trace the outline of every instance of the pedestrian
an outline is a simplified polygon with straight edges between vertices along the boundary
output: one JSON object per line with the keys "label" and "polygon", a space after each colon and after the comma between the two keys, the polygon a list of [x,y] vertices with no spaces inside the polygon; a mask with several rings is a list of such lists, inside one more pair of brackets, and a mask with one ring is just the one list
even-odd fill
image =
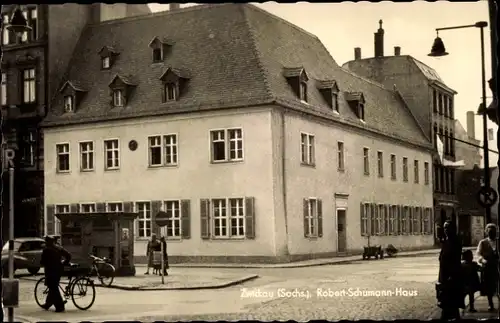
{"label": "pedestrian", "polygon": [[477,250],[477,254],[479,258],[479,262],[482,266],[481,277],[481,296],[487,296],[489,308],[488,311],[493,312],[495,311],[493,300],[493,297],[497,294],[499,253],[496,246],[497,232],[497,228],[495,224],[491,223],[487,225],[485,229],[487,237],[479,242]]}
{"label": "pedestrian", "polygon": [[167,270],[169,269],[168,256],[167,249],[167,245],[166,240],[164,236],[163,235],[160,239],[160,241],[163,247],[163,251],[164,269],[164,275],[167,276],[168,274]]}
{"label": "pedestrian", "polygon": [[463,293],[463,282],[461,272],[461,260],[462,246],[456,232],[456,224],[450,221],[445,221],[443,228],[444,235],[439,259],[439,267],[438,286],[436,286],[438,293],[438,304],[442,311],[441,319],[444,320],[460,319],[460,308],[465,308]]}
{"label": "pedestrian", "polygon": [[45,304],[41,307],[47,310],[52,306],[55,306],[55,312],[65,312],[64,302],[59,291],[59,286],[60,280],[64,272],[64,265],[69,264],[71,257],[70,253],[61,246],[57,245],[55,237],[48,236],[44,239],[46,244],[41,256],[41,264],[44,268],[45,278],[45,283],[48,288],[48,292]]}
{"label": "pedestrian", "polygon": [[145,275],[149,275],[149,269],[154,267],[154,251],[158,248],[159,244],[158,240],[157,239],[156,234],[152,234],[151,239],[148,243],[147,246],[146,254],[148,261],[147,266],[147,270],[145,274]]}
{"label": "pedestrian", "polygon": [[473,260],[473,254],[471,250],[465,250],[462,254],[462,269],[463,277],[465,288],[465,297],[469,297],[469,312],[473,313],[477,312],[474,306],[475,293],[480,290],[480,282],[478,273],[480,268],[478,264]]}

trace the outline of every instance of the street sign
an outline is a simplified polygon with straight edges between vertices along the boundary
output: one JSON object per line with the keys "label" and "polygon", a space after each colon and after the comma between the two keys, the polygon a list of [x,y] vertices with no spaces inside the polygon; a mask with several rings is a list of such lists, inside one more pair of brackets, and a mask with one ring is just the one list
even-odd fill
{"label": "street sign", "polygon": [[3,154],[2,159],[3,163],[2,167],[5,169],[12,168],[14,168],[14,162],[15,154],[15,150],[8,148],[7,148],[3,150]]}
{"label": "street sign", "polygon": [[497,202],[498,198],[498,194],[493,188],[489,187],[482,186],[478,193],[478,196],[477,196],[479,204],[484,207],[489,207],[493,205]]}
{"label": "street sign", "polygon": [[159,211],[156,215],[155,217],[155,221],[158,226],[162,227],[167,225],[169,220],[167,213],[163,211]]}

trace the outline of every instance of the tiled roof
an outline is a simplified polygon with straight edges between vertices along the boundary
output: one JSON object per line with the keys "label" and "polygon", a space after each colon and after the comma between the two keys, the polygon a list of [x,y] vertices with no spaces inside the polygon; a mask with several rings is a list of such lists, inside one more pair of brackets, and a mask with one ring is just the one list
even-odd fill
{"label": "tiled roof", "polygon": [[415,64],[421,71],[426,77],[427,79],[431,80],[438,81],[444,84],[443,80],[440,77],[436,71],[430,67],[416,59],[410,56],[413,61]]}
{"label": "tiled roof", "polygon": [[88,90],[81,85],[77,82],[73,81],[68,81],[61,87],[60,92],[63,92],[67,86],[71,86],[75,91],[85,92]]}
{"label": "tiled roof", "polygon": [[[218,107],[240,107],[277,102],[291,108],[316,114],[358,127],[381,133],[427,147],[431,146],[407,108],[397,94],[379,84],[356,75],[338,66],[327,50],[318,38],[282,19],[254,6],[246,4],[222,4],[197,6],[139,17],[122,19],[89,26],[81,36],[68,72],[68,79],[90,85],[86,96],[81,101],[76,113],[63,114],[62,97],[56,97],[43,124],[46,126],[165,114]],[[339,89],[339,115],[334,114],[317,87],[308,86],[308,103],[301,103],[289,84],[284,74],[292,76],[303,69],[311,81],[322,80],[334,81]],[[119,111],[109,108],[110,96],[107,86],[116,74],[134,76],[138,85],[126,109]],[[177,102],[161,103],[161,77],[168,67],[181,71],[190,71],[186,89]],[[165,63],[152,64],[152,53],[148,45],[155,37],[171,40],[174,44],[165,56]],[[365,99],[365,123],[361,122],[351,109],[343,96],[344,92],[362,92]],[[96,52],[104,46],[111,46],[121,53],[110,70],[101,70],[100,59]]]}

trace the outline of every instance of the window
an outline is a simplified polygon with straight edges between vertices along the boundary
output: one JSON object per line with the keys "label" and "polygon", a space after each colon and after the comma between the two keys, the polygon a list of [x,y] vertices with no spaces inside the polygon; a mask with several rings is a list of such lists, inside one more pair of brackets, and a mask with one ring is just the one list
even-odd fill
{"label": "window", "polygon": [[74,112],[74,103],[73,96],[69,95],[64,97],[64,102],[65,112]]}
{"label": "window", "polygon": [[306,237],[318,237],[318,203],[317,199],[309,199],[307,200],[308,204],[307,203],[308,207],[306,215],[307,228],[305,234]]}
{"label": "window", "polygon": [[361,224],[361,235],[364,236],[369,236],[370,234],[369,228],[370,218],[370,204],[366,203],[362,205]]}
{"label": "window", "polygon": [[123,203],[121,202],[110,202],[106,204],[106,212],[123,212]]}
{"label": "window", "polygon": [[176,83],[169,82],[164,84],[164,100],[165,102],[178,100],[177,99],[176,91],[177,87]]}
{"label": "window", "polygon": [[109,69],[110,67],[110,57],[108,56],[104,57],[101,58],[102,65],[102,69]]}
{"label": "window", "polygon": [[36,132],[32,130],[33,131],[29,131],[22,136],[22,153],[21,157],[22,161],[25,166],[34,166],[35,164],[35,158],[36,136]]}
{"label": "window", "polygon": [[419,183],[419,162],[418,160],[414,160],[414,183]]}
{"label": "window", "polygon": [[378,208],[376,204],[372,204],[371,206],[370,223],[370,235],[373,236],[377,234],[378,232]]}
{"label": "window", "polygon": [[441,94],[442,93],[438,93],[438,113],[442,115],[443,113],[443,98]]}
{"label": "window", "polygon": [[96,211],[96,207],[95,203],[81,203],[80,206],[80,212],[83,213],[95,213]]}
{"label": "window", "polygon": [[412,230],[414,235],[422,234],[421,233],[421,225],[422,221],[421,216],[421,208],[419,207],[415,207],[414,210],[413,219],[413,223]]}
{"label": "window", "polygon": [[305,81],[301,81],[300,84],[300,91],[299,96],[300,100],[307,102],[308,99],[307,94],[307,83]]}
{"label": "window", "polygon": [[404,182],[408,182],[408,159],[407,157],[403,157],[403,180]]}
{"label": "window", "polygon": [[405,206],[403,208],[403,213],[400,219],[401,221],[400,228],[400,232],[404,234],[407,234],[409,231],[409,227],[410,211],[409,207]]}
{"label": "window", "polygon": [[332,92],[332,107],[333,111],[339,112],[338,99],[338,93],[334,92]]}
{"label": "window", "polygon": [[429,164],[428,162],[424,162],[424,184],[427,185],[429,184]]}
{"label": "window", "polygon": [[181,215],[180,200],[173,200],[171,201],[163,201],[164,209],[167,215],[168,221],[166,227],[166,231],[165,236],[169,238],[181,238]]}
{"label": "window", "polygon": [[[70,205],[56,205],[55,208],[54,212],[56,215],[59,214],[65,214],[70,213]],[[54,235],[59,236],[61,235],[61,221],[55,215],[54,220]]]}
{"label": "window", "polygon": [[437,103],[438,98],[437,97],[437,92],[434,88],[433,93],[433,112],[436,113],[438,112]]}
{"label": "window", "polygon": [[378,172],[378,177],[382,178],[384,175],[383,176],[384,171],[383,164],[383,152],[379,151],[377,153]]}
{"label": "window", "polygon": [[105,140],[104,143],[105,166],[106,171],[107,170],[111,170],[118,169],[120,168],[120,155],[119,140],[117,139],[111,139],[109,140]]}
{"label": "window", "polygon": [[390,161],[391,167],[391,178],[392,180],[396,180],[397,177],[396,156],[393,154],[392,153],[390,159],[392,160]]}
{"label": "window", "polygon": [[314,165],[315,163],[315,139],[314,135],[303,133],[301,133],[301,163],[307,165]]}
{"label": "window", "polygon": [[365,175],[369,175],[370,173],[369,156],[369,148],[363,148],[363,158],[364,164],[363,162],[364,173]]}
{"label": "window", "polygon": [[124,105],[124,94],[123,90],[119,89],[115,89],[117,90],[113,90],[113,106],[116,107],[123,107]]}
{"label": "window", "polygon": [[36,78],[35,71],[34,67],[29,69],[23,70],[23,103],[34,103],[36,100]]}
{"label": "window", "polygon": [[394,235],[397,234],[397,206],[393,205],[389,207],[389,222],[388,226],[389,232],[386,232],[390,235]]}
{"label": "window", "polygon": [[148,138],[149,144],[149,166],[173,166],[177,165],[178,161],[177,134],[170,134],[162,136],[159,135],[155,136],[151,136]]}
{"label": "window", "polygon": [[338,170],[340,171],[344,171],[345,164],[344,149],[344,144],[343,142],[339,142],[337,143],[338,149]]}
{"label": "window", "polygon": [[2,45],[6,45],[10,44],[11,39],[10,38],[11,33],[10,32],[5,26],[9,24],[10,20],[9,16],[8,14],[4,14],[2,18],[3,25],[2,36]]}
{"label": "window", "polygon": [[1,105],[3,106],[7,105],[7,73],[3,72],[2,71],[1,78],[1,86],[0,90],[1,92]]}
{"label": "window", "polygon": [[163,61],[163,52],[161,47],[159,48],[154,48],[153,51],[153,62],[159,62]]}
{"label": "window", "polygon": [[384,235],[385,233],[385,228],[386,214],[386,210],[385,205],[378,205],[378,209],[377,226],[377,235]]}
{"label": "window", "polygon": [[213,222],[212,221],[214,236],[216,238],[241,238],[245,237],[245,215],[244,198],[231,198],[229,199],[216,199],[212,200],[212,204]]}
{"label": "window", "polygon": [[24,42],[32,41],[37,39],[37,9],[35,8],[31,8],[26,11],[26,10],[23,11],[23,15],[24,17],[27,21],[29,27],[31,27],[31,31],[26,31],[22,34],[21,38],[21,42],[26,43]]}
{"label": "window", "polygon": [[147,238],[151,237],[152,229],[151,205],[150,202],[135,202],[135,212],[139,214],[136,220],[137,226],[137,234],[138,238]]}
{"label": "window", "polygon": [[80,145],[80,167],[81,171],[90,171],[94,170],[94,144],[91,140],[87,142],[81,142]]}
{"label": "window", "polygon": [[243,142],[242,129],[238,128],[233,129],[217,130],[210,131],[211,145],[211,156],[212,162],[216,162],[239,161],[243,160]]}
{"label": "window", "polygon": [[56,146],[57,160],[57,172],[69,172],[70,170],[70,147],[68,143],[64,143],[62,144],[57,144]]}
{"label": "window", "polygon": [[358,106],[359,116],[360,120],[364,121],[365,119],[365,114],[364,105],[363,103],[359,103]]}

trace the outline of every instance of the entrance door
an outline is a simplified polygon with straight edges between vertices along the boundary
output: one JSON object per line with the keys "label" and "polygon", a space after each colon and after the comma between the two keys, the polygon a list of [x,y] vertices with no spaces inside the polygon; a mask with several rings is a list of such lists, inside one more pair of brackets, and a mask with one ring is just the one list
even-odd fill
{"label": "entrance door", "polygon": [[346,250],[347,239],[346,232],[346,210],[344,209],[337,209],[337,234],[338,240],[337,244],[338,248],[338,252],[345,252]]}

